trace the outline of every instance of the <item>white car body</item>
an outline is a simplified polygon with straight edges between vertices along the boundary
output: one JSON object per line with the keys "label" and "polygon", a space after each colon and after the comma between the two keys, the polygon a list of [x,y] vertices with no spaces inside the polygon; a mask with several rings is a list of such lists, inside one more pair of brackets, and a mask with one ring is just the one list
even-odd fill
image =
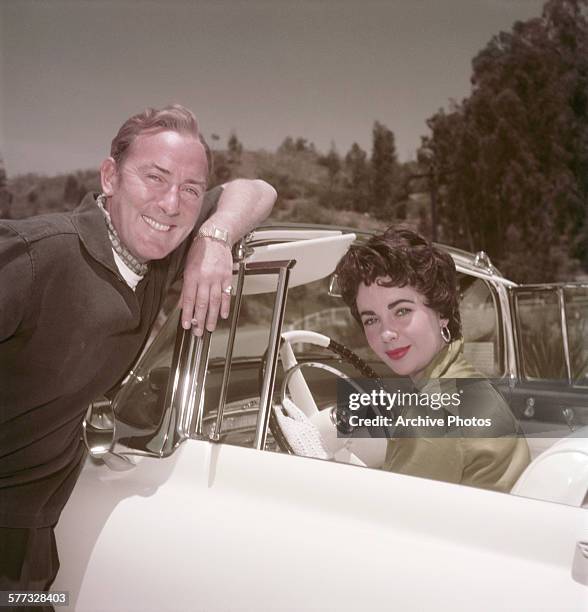
{"label": "white car body", "polygon": [[[70,591],[70,608],[79,612],[264,611],[450,610],[467,612],[552,611],[580,612],[588,610],[588,514],[584,506],[588,484],[588,444],[581,435],[551,448],[554,461],[535,461],[522,476],[515,496],[335,462],[211,441],[203,434],[182,436],[171,452],[149,457],[129,454],[133,463],[116,462],[117,457],[104,454],[111,467],[90,458],[56,528],[62,568],[52,589]],[[295,285],[329,274],[341,253],[335,249],[320,271],[311,265],[292,280]],[[515,349],[507,343],[504,357],[509,369]],[[541,465],[553,462],[544,478]],[[497,284],[514,285],[500,278]],[[251,291],[266,291],[257,284]],[[577,493],[568,498],[571,486]]]}

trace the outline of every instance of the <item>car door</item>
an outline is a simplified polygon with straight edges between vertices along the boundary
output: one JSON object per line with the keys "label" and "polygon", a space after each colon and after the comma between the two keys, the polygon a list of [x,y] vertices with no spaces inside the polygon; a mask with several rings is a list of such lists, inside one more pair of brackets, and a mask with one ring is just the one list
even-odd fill
{"label": "car door", "polygon": [[562,284],[513,287],[509,289],[514,325],[514,334],[518,376],[511,391],[512,408],[528,436],[553,440],[588,424],[588,301],[588,286],[584,284]]}

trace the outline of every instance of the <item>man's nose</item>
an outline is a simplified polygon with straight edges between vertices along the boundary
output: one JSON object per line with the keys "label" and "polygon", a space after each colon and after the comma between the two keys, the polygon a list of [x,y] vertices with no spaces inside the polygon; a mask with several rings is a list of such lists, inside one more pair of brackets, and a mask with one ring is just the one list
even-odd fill
{"label": "man's nose", "polygon": [[171,216],[178,215],[180,208],[180,190],[172,184],[161,196],[159,200],[159,206],[167,215]]}
{"label": "man's nose", "polygon": [[381,337],[384,342],[392,342],[397,340],[399,336],[398,332],[394,330],[388,329],[384,329],[381,334]]}

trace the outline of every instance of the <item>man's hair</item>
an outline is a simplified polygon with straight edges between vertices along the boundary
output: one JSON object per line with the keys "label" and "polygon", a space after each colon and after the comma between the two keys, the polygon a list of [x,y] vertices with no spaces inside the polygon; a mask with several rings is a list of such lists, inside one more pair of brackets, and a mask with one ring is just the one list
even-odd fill
{"label": "man's hair", "polygon": [[[405,228],[394,229],[390,227],[384,233],[372,236],[366,243],[352,246],[337,266],[338,282],[343,298],[355,319],[361,324],[361,318],[358,312],[356,301],[359,285],[363,282],[367,287],[378,280],[378,284],[387,287],[397,287],[410,286],[424,296],[426,305],[448,320],[448,325],[452,339],[458,339],[462,336],[456,268],[451,256],[437,248],[419,234]],[[390,278],[383,283],[380,278]]]}
{"label": "man's hair", "polygon": [[208,177],[212,172],[212,155],[208,145],[199,129],[197,119],[190,110],[180,104],[172,104],[161,109],[147,108],[142,112],[134,115],[125,121],[112,141],[110,154],[119,167],[124,160],[129,148],[137,136],[147,133],[153,133],[166,130],[190,134],[200,141],[205,150],[208,167]]}

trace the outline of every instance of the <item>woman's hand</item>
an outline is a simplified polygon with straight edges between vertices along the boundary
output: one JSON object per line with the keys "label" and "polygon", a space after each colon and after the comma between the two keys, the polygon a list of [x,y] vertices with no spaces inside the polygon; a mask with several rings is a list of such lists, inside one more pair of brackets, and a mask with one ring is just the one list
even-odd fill
{"label": "woman's hand", "polygon": [[288,443],[296,455],[324,459],[331,459],[333,456],[325,446],[320,434],[317,428],[305,414],[290,400],[290,399],[285,398],[282,405],[274,406],[274,411],[282,432]]}
{"label": "woman's hand", "polygon": [[330,415],[330,409],[326,409],[309,418],[288,398],[284,398],[282,406],[274,406],[275,414],[281,429],[288,443],[296,455],[325,459],[332,459],[337,451],[343,448],[350,439],[337,436],[337,431]]}

